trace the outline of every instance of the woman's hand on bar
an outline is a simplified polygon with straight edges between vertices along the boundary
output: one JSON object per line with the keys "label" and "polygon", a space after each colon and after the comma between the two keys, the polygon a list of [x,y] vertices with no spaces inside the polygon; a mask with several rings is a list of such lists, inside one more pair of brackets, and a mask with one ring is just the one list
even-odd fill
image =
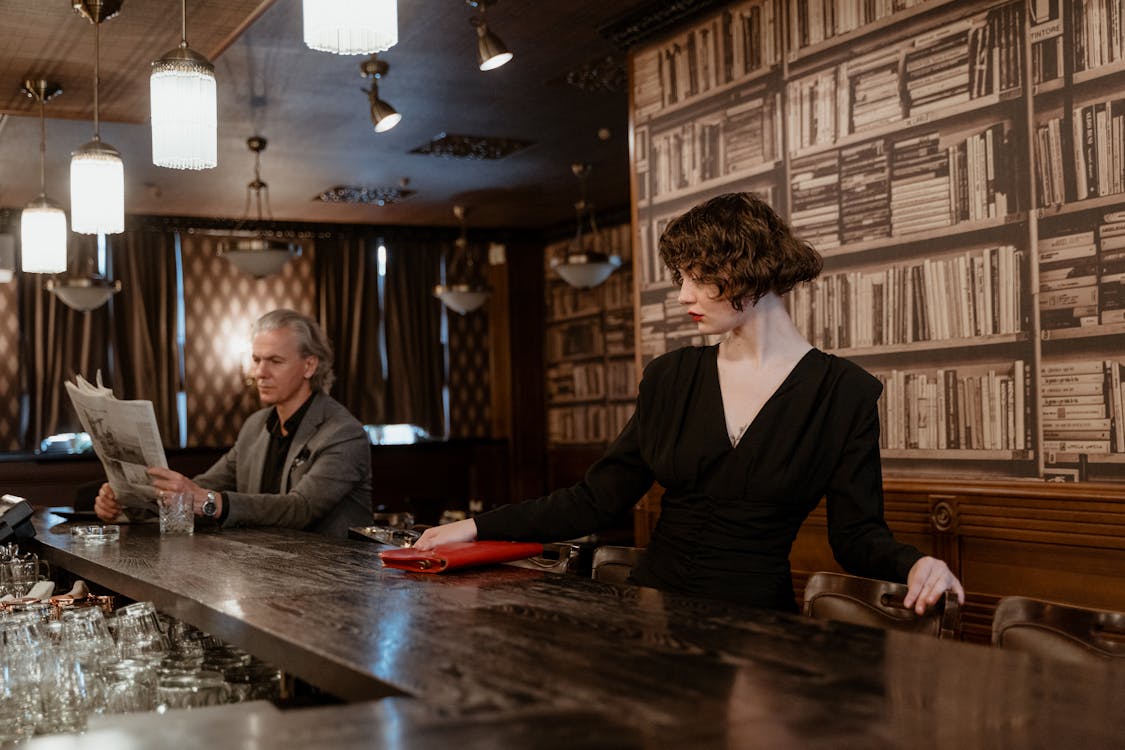
{"label": "woman's hand on bar", "polygon": [[913,607],[917,614],[922,615],[943,596],[946,590],[952,589],[957,595],[959,602],[963,604],[965,599],[964,590],[961,583],[952,573],[944,561],[930,556],[920,558],[912,567],[907,578],[908,591],[904,599],[904,606],[909,609]]}
{"label": "woman's hand on bar", "polygon": [[414,544],[413,548],[421,550],[428,550],[443,544],[474,541],[477,535],[477,528],[474,520],[472,518],[426,529]]}
{"label": "woman's hand on bar", "polygon": [[116,496],[111,486],[107,483],[103,483],[100,488],[94,503],[94,510],[96,514],[103,522],[110,523],[116,521],[123,511],[123,506],[117,501]]}

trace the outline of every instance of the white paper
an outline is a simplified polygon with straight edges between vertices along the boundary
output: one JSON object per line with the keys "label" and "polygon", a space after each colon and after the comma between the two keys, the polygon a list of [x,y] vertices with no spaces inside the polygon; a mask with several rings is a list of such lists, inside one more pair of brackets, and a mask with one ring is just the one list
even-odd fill
{"label": "white paper", "polygon": [[151,400],[118,400],[111,390],[102,386],[100,370],[96,377],[97,385],[91,384],[80,375],[76,376],[74,383],[66,382],[66,388],[83,427],[90,437],[96,454],[101,461],[109,482],[119,502],[126,507],[156,509],[156,491],[146,470],[152,466],[168,468]]}

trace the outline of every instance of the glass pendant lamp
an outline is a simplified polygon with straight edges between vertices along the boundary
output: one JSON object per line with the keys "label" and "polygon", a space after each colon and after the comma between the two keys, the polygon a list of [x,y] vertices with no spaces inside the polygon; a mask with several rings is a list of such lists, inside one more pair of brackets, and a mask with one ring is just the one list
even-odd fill
{"label": "glass pendant lamp", "polygon": [[347,55],[369,54],[387,50],[398,42],[397,0],[303,0],[304,41],[308,47],[315,50]]}
{"label": "glass pendant lamp", "polygon": [[[600,239],[593,207],[587,199],[587,182],[592,166],[588,164],[576,163],[571,166],[573,174],[579,179],[581,187],[581,197],[575,204],[577,230],[564,259],[552,259],[551,266],[566,283],[577,288],[591,288],[600,285],[623,263],[618,255],[609,255],[596,249]],[[584,225],[588,222],[590,227],[589,244],[583,239]]]}
{"label": "glass pendant lamp", "polygon": [[186,0],[181,0],[182,35],[180,45],[152,62],[150,81],[151,119],[153,163],[158,166],[176,169],[203,170],[217,166],[217,98],[214,66],[202,55],[190,48],[187,41]]}
{"label": "glass pendant lamp", "polygon": [[72,153],[70,176],[71,180],[71,227],[74,232],[86,234],[112,234],[124,231],[124,185],[123,164],[119,151],[100,139],[99,104],[98,100],[100,39],[99,32],[101,22],[115,15],[122,3],[92,0],[76,0],[74,7],[94,24],[95,34],[94,65],[94,138]]}
{"label": "glass pendant lamp", "polygon": [[24,209],[21,216],[21,270],[26,273],[61,273],[67,269],[67,223],[64,211],[46,196],[45,183],[45,145],[46,141],[45,120],[45,103],[63,91],[58,84],[41,79],[29,80],[23,84],[23,92],[39,103],[41,124],[40,142],[41,190],[39,196]]}
{"label": "glass pendant lamp", "polygon": [[433,290],[434,295],[448,308],[462,315],[472,312],[483,306],[488,299],[490,292],[486,285],[477,277],[473,253],[468,244],[466,219],[468,210],[462,205],[455,205],[452,210],[460,223],[460,234],[455,242],[453,256],[450,263],[446,283],[436,285]]}

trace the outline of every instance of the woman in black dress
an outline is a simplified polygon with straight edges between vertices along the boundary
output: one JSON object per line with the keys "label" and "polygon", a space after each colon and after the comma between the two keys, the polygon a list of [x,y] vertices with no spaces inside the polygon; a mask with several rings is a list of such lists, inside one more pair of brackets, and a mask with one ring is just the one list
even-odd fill
{"label": "woman in black dress", "polygon": [[796,533],[809,512],[826,496],[830,542],[836,559],[851,574],[909,583],[906,605],[921,613],[952,588],[963,601],[963,587],[943,562],[895,540],[884,522],[877,405],[882,384],[858,366],[816,349],[799,334],[780,298],[797,284],[815,279],[822,265],[818,252],[793,236],[786,223],[764,202],[747,192],[713,198],[672,221],[660,239],[660,253],[680,287],[678,299],[702,334],[724,334],[719,345],[682,348],[659,357],[646,367],[633,418],[581,483],[538,499],[503,507],[469,520],[427,530],[414,546],[426,550],[440,544],[481,539],[556,541],[591,534],[632,507],[656,480],[664,487],[661,515],[642,562],[632,572],[632,581],[646,586],[796,612],[788,558]]}

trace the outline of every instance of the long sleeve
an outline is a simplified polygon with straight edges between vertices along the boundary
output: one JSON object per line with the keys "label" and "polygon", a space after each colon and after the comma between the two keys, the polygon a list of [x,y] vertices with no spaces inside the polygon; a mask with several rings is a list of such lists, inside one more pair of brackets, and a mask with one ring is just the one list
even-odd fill
{"label": "long sleeve", "polygon": [[540,498],[502,507],[476,518],[478,538],[524,541],[555,541],[576,538],[593,532],[605,526],[633,506],[652,485],[653,473],[642,457],[639,444],[640,416],[639,411],[630,420],[605,455],[590,468],[582,482]]}
{"label": "long sleeve", "polygon": [[858,405],[850,433],[827,489],[827,506],[829,539],[835,558],[848,572],[862,576],[904,582],[911,567],[923,555],[915,547],[895,540],[884,519],[881,466],[879,452],[879,422],[875,402],[879,394],[880,385],[875,381],[874,395],[865,394]]}

